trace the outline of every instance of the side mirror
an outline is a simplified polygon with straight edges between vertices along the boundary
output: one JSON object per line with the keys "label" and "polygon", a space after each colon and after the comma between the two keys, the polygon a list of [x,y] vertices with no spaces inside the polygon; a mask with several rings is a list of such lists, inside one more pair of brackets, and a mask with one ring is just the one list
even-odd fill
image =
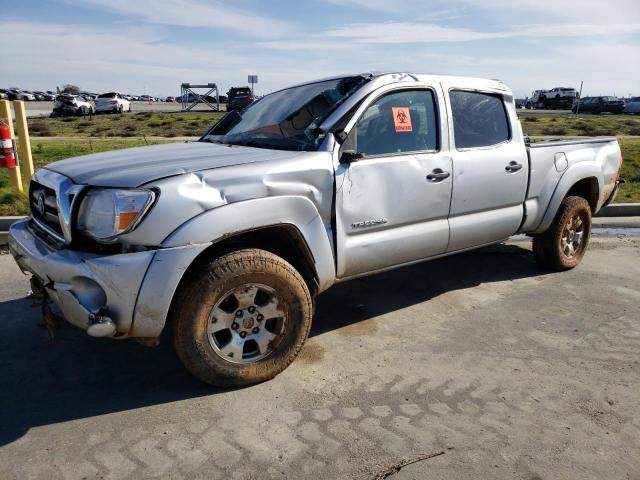
{"label": "side mirror", "polygon": [[343,150],[340,156],[339,162],[342,164],[348,164],[359,159],[363,158],[363,154],[355,151],[356,150]]}

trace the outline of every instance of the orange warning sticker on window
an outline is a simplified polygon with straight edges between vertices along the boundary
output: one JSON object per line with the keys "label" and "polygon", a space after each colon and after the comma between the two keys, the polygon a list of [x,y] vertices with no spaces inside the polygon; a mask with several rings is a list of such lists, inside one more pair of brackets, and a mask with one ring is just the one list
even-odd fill
{"label": "orange warning sticker on window", "polygon": [[405,107],[392,107],[392,109],[394,120],[395,132],[412,132],[412,124],[411,119],[410,112],[409,108]]}

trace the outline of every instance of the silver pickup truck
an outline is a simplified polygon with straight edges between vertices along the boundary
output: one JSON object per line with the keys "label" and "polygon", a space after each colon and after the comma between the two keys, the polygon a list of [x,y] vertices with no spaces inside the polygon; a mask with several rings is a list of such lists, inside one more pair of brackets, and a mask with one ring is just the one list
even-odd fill
{"label": "silver pickup truck", "polygon": [[590,236],[591,216],[615,196],[622,159],[616,138],[532,144],[523,137],[511,91],[500,81],[447,76],[386,73],[343,76],[306,83],[267,95],[241,112],[230,112],[196,142],[168,144],[96,154],[57,162],[35,172],[30,188],[31,217],[10,227],[10,249],[21,270],[32,275],[33,293],[42,299],[46,322],[52,324],[51,301],[69,322],[96,336],[137,339],[150,345],[168,327],[177,353],[187,369],[203,381],[216,385],[245,385],[274,377],[292,362],[301,349],[310,329],[316,296],[337,282],[500,242],[519,232],[533,236],[533,253],[542,267],[553,270],[573,269],[582,259]]}

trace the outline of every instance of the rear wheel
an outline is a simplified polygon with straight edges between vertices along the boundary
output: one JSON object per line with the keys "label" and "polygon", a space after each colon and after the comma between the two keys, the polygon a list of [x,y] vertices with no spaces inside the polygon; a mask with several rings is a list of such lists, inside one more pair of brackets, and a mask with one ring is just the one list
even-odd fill
{"label": "rear wheel", "polygon": [[564,199],[552,224],[547,231],[533,238],[533,250],[535,258],[539,265],[545,268],[558,271],[567,270],[575,267],[581,262],[589,242],[591,230],[591,210],[587,201],[581,197],[572,196]]}
{"label": "rear wheel", "polygon": [[271,379],[287,367],[295,358],[304,344],[310,328],[312,315],[312,299],[306,284],[294,267],[281,258],[269,252],[256,249],[246,249],[222,255],[193,273],[178,293],[172,308],[171,316],[175,349],[184,366],[200,380],[215,386],[242,386]]}

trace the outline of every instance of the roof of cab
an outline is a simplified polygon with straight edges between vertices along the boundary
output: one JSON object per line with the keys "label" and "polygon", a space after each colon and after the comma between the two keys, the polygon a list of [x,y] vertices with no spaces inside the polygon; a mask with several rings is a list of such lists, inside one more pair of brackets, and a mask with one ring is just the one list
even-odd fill
{"label": "roof of cab", "polygon": [[415,73],[389,70],[391,71],[375,71],[345,74],[322,78],[300,83],[286,88],[290,88],[325,81],[335,80],[343,78],[358,76],[380,79],[387,76],[396,81],[423,81],[436,80],[450,87],[456,87],[460,88],[493,91],[508,95],[512,95],[510,88],[501,81],[497,79],[489,79],[477,77],[458,76],[442,74],[422,73]]}

